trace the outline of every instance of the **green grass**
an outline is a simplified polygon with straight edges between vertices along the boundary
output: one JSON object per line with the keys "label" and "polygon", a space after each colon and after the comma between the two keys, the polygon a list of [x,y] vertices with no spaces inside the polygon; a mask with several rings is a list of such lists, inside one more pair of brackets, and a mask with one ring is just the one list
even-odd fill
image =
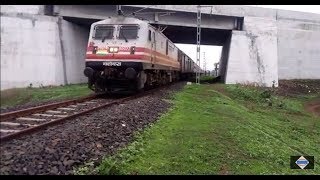
{"label": "green grass", "polygon": [[[184,90],[176,94],[173,101],[175,106],[157,122],[142,132],[135,135],[135,140],[126,147],[118,151],[115,155],[105,157],[99,166],[95,167],[90,163],[75,170],[75,174],[320,174],[319,162],[320,148],[320,119],[304,111],[303,104],[312,97],[320,95],[302,96],[290,99],[274,96],[268,92],[261,91],[255,88],[236,85],[194,85],[186,86]],[[290,155],[314,155],[316,164],[314,170],[291,170],[289,165]]]}
{"label": "green grass", "polygon": [[205,81],[203,82],[210,81],[211,81],[215,78],[212,76],[206,76],[204,75],[200,77],[200,81]]}
{"label": "green grass", "polygon": [[38,102],[51,100],[70,99],[83,96],[89,95],[92,91],[88,88],[86,84],[73,84],[75,85],[57,86],[50,87],[34,88],[18,88],[1,91],[1,108],[10,107],[27,103],[32,102]]}
{"label": "green grass", "polygon": [[[209,84],[212,83],[216,82],[219,80],[215,77],[206,75],[201,75],[200,78],[200,82],[203,83]],[[190,80],[188,81],[194,82],[195,84],[196,80],[196,77],[192,77],[188,79]]]}

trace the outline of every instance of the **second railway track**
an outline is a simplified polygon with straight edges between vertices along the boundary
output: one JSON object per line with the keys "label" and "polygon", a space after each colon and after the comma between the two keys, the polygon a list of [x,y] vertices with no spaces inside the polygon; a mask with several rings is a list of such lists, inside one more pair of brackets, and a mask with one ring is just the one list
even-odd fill
{"label": "second railway track", "polygon": [[0,138],[1,142],[7,141],[18,137],[24,135],[29,134],[36,131],[52,125],[60,123],[64,121],[87,113],[96,110],[116,104],[118,104],[128,100],[143,96],[152,93],[160,88],[156,88],[148,91],[144,93],[140,93],[132,96],[116,99],[111,99],[97,98],[101,95],[96,95],[90,96],[83,98],[45,105],[30,108],[11,112],[1,114],[0,117]]}

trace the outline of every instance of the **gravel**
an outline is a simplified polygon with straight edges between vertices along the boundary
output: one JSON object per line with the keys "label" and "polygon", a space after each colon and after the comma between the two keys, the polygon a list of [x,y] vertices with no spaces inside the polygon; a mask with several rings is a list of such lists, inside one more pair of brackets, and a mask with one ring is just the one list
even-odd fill
{"label": "gravel", "polygon": [[179,90],[186,84],[183,81],[149,95],[136,99],[125,102],[122,104],[99,110],[88,114],[68,121],[62,124],[48,128],[39,132],[10,141],[2,143],[0,148],[1,154],[0,174],[13,174],[22,175],[27,174],[32,175],[36,174],[57,175],[71,174],[74,167],[78,167],[86,162],[94,160],[99,161],[103,156],[114,153],[117,149],[126,145],[133,139],[133,132],[142,129],[158,119],[161,114],[168,110],[171,105],[166,99],[171,99],[170,93]]}

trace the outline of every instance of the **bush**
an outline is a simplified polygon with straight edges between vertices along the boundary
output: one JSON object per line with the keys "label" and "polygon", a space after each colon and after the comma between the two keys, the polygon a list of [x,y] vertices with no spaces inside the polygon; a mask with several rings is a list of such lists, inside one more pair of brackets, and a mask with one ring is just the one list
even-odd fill
{"label": "bush", "polygon": [[271,92],[272,94],[271,90],[266,90],[264,91],[259,95],[263,98],[271,98]]}

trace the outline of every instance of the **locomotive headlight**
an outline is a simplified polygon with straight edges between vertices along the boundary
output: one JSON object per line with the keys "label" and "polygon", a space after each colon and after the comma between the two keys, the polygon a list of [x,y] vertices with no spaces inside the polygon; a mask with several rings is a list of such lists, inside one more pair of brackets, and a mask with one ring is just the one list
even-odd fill
{"label": "locomotive headlight", "polygon": [[110,53],[117,53],[119,49],[118,47],[110,47],[109,50]]}

